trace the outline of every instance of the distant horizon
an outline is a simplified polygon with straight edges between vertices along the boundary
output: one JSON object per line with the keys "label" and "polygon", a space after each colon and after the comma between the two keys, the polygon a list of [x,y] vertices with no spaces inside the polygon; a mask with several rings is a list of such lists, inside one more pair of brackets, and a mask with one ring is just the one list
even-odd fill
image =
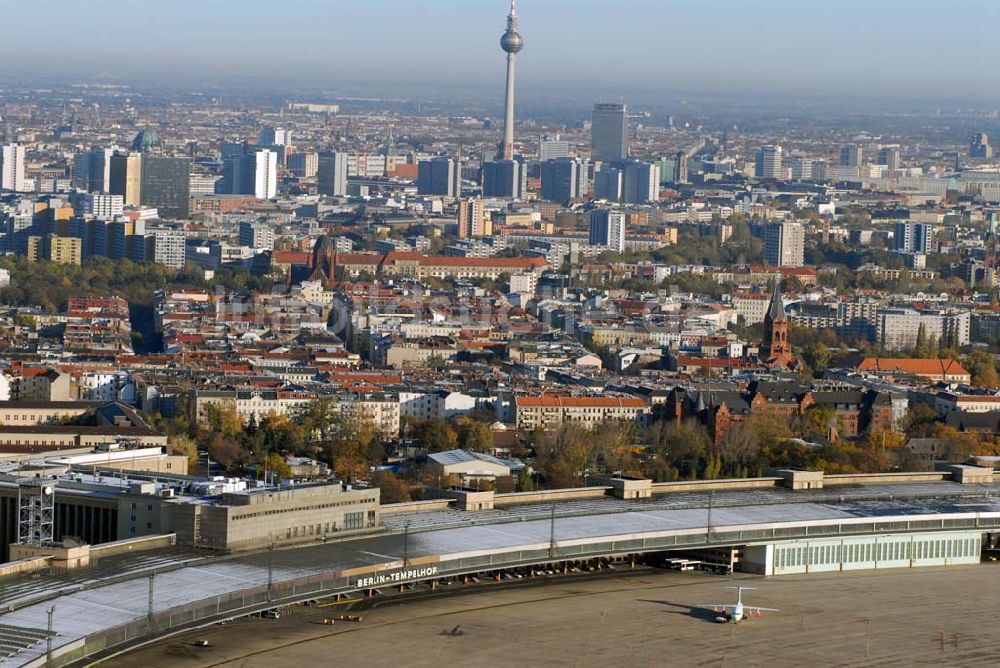
{"label": "distant horizon", "polygon": [[[751,96],[899,101],[924,104],[1000,106],[1000,71],[988,64],[1000,61],[1000,45],[988,28],[1000,22],[1000,2],[969,0],[946,7],[928,0],[888,0],[882,3],[842,0],[834,6],[788,0],[763,0],[754,4],[725,0],[700,8],[675,0],[624,0],[613,5],[592,0],[520,0],[518,10],[526,46],[518,61],[518,91],[524,101],[539,93],[607,99],[611,96],[654,98]],[[20,3],[6,10],[8,33],[0,45],[7,80],[13,76],[70,81],[103,79],[154,86],[197,88],[241,86],[251,94],[276,88],[438,90],[481,90],[501,95],[504,57],[498,45],[509,3],[502,0],[471,3],[461,0],[383,0],[376,10],[363,0],[345,0],[334,7],[318,0],[304,0],[288,11],[257,0],[217,0],[211,3],[177,0],[168,5],[101,0],[84,10],[66,0],[53,0],[43,17],[35,6]],[[73,17],[74,29],[39,47],[38,32],[27,28],[61,14]]]}

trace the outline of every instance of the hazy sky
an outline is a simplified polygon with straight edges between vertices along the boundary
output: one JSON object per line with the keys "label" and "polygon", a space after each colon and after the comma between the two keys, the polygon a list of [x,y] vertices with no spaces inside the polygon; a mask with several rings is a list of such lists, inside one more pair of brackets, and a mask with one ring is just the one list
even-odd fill
{"label": "hazy sky", "polygon": [[[1000,101],[1000,0],[519,0],[519,14],[526,47],[519,60],[520,84],[526,88],[567,87],[605,91],[656,90],[838,93],[854,89],[858,94],[929,98],[940,97]],[[40,2],[8,2],[3,10],[4,38],[0,42],[0,72],[45,72],[54,74],[189,79],[200,83],[257,80],[263,86],[283,79],[325,86],[349,81],[494,84],[503,78],[502,54],[498,45],[508,5],[502,0],[92,0],[47,0]]]}

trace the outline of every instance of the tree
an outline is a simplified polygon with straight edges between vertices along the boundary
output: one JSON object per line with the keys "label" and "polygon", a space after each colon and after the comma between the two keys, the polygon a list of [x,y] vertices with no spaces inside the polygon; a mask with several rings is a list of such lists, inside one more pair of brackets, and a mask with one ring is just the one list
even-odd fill
{"label": "tree", "polygon": [[285,480],[292,478],[292,472],[284,457],[278,454],[272,453],[266,459],[267,476],[269,480]]}
{"label": "tree", "polygon": [[454,422],[458,432],[458,440],[462,448],[470,451],[483,453],[490,452],[493,448],[493,432],[489,425],[483,422],[469,418]]}
{"label": "tree", "polygon": [[192,438],[185,434],[177,434],[168,437],[169,454],[187,456],[188,460],[188,469],[189,473],[194,474],[198,464],[199,456],[196,442]]}
{"label": "tree", "polygon": [[926,358],[930,357],[930,348],[928,344],[926,329],[925,325],[922,322],[919,326],[914,349],[914,357],[921,358]]}
{"label": "tree", "polygon": [[382,470],[375,473],[372,479],[372,485],[380,489],[381,504],[406,502],[411,500],[411,496],[409,491],[392,471]]}
{"label": "tree", "polygon": [[965,368],[969,371],[972,377],[972,384],[977,386],[991,388],[996,388],[1000,386],[1000,382],[995,361],[992,355],[988,352],[984,350],[976,350],[963,358],[962,363]]}
{"label": "tree", "polygon": [[237,412],[235,405],[227,403],[225,404],[208,404],[205,408],[205,415],[208,428],[211,432],[226,435],[224,436],[235,437],[239,435],[243,432],[244,426],[242,419]]}
{"label": "tree", "polygon": [[802,350],[803,359],[816,376],[829,366],[832,356],[828,347],[821,341],[816,341],[811,343]]}
{"label": "tree", "polygon": [[435,419],[425,421],[416,425],[414,429],[414,436],[421,441],[424,448],[429,452],[441,452],[456,449],[458,445],[458,437],[454,429],[444,420]]}
{"label": "tree", "polygon": [[229,472],[239,472],[240,468],[249,461],[249,453],[241,447],[234,438],[217,432],[208,443],[207,448],[210,458]]}
{"label": "tree", "polygon": [[907,436],[914,437],[925,436],[932,425],[938,422],[938,416],[934,409],[927,405],[922,403],[918,403],[913,405],[909,408],[903,421],[903,429]]}
{"label": "tree", "polygon": [[682,473],[689,473],[697,468],[698,463],[711,445],[711,440],[705,427],[695,420],[687,420],[678,425],[668,420],[659,420],[653,422],[647,430],[645,439],[651,453],[662,460],[664,466],[651,465],[662,475],[666,475],[670,472],[665,467],[673,468]]}
{"label": "tree", "polygon": [[751,471],[756,471],[765,460],[761,453],[766,453],[793,436],[791,429],[783,418],[773,415],[759,414],[751,417],[747,422],[730,427],[725,433],[719,443],[713,446],[712,451],[721,458],[723,471],[729,475],[737,477],[747,477]]}
{"label": "tree", "polygon": [[565,421],[557,429],[542,433],[535,445],[536,457],[547,487],[552,488],[578,487],[583,484],[588,465],[591,461],[592,447],[592,435],[579,424]]}

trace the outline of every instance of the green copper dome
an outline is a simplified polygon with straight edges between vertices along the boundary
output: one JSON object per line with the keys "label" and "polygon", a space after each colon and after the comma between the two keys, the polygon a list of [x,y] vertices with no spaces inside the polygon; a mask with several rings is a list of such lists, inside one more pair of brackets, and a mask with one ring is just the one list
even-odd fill
{"label": "green copper dome", "polygon": [[153,128],[145,128],[137,134],[132,144],[132,150],[143,152],[148,152],[160,146],[161,144],[157,130]]}

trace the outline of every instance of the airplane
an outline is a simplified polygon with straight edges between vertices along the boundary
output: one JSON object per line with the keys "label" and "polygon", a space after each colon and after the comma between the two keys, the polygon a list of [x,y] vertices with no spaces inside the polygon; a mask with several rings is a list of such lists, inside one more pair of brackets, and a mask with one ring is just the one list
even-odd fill
{"label": "airplane", "polygon": [[719,604],[701,605],[695,607],[709,609],[718,614],[715,619],[721,623],[731,622],[738,623],[753,616],[761,617],[761,612],[779,612],[779,609],[745,605],[742,601],[742,591],[757,589],[752,587],[738,586],[726,586],[725,588],[738,590],[738,601],[734,604]]}

